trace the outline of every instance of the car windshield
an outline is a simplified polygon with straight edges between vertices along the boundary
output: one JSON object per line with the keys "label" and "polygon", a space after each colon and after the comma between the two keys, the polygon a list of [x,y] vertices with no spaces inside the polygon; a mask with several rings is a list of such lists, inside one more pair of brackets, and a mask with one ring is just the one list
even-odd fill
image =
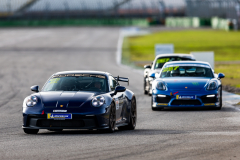
{"label": "car windshield", "polygon": [[168,65],[163,68],[160,76],[161,78],[170,77],[206,77],[213,78],[214,76],[211,68],[207,65],[195,65],[189,64],[191,65],[187,65],[183,64],[185,65]]}
{"label": "car windshield", "polygon": [[193,59],[185,57],[164,57],[157,59],[155,64],[154,69],[158,69],[163,67],[163,66],[166,62],[177,61],[193,61]]}
{"label": "car windshield", "polygon": [[108,88],[107,83],[106,76],[102,75],[90,74],[67,74],[63,75],[57,75],[52,77],[46,84],[43,89],[43,91],[87,91],[102,92],[106,92],[108,91],[107,86]]}

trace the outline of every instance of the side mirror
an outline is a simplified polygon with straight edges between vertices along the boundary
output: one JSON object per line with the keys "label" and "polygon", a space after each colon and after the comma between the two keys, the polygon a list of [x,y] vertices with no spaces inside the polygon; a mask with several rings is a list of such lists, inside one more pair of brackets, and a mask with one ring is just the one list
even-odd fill
{"label": "side mirror", "polygon": [[35,92],[39,92],[39,86],[35,85],[31,87],[31,91]]}
{"label": "side mirror", "polygon": [[219,73],[218,76],[219,79],[224,78],[226,76],[222,73]]}
{"label": "side mirror", "polygon": [[148,69],[146,68],[151,69],[151,65],[145,65],[144,68],[146,69]]}
{"label": "side mirror", "polygon": [[115,89],[114,95],[115,94],[117,94],[119,92],[123,92],[127,89],[123,86],[117,86]]}
{"label": "side mirror", "polygon": [[155,78],[155,73],[154,72],[150,74],[149,77],[154,78]]}

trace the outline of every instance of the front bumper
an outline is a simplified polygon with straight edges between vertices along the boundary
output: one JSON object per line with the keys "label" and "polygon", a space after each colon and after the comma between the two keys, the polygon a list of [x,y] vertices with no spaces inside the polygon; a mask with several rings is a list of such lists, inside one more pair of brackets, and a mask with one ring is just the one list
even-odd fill
{"label": "front bumper", "polygon": [[106,115],[86,115],[72,114],[72,119],[61,120],[47,119],[47,115],[46,114],[42,115],[36,114],[23,114],[23,124],[22,128],[35,129],[104,129],[108,128],[108,122],[109,120]]}
{"label": "front bumper", "polygon": [[[207,93],[191,92],[181,92],[178,94],[183,95],[195,95],[197,99],[181,100],[176,98],[176,95],[173,95],[173,92],[161,91],[154,94],[152,94],[152,107],[157,108],[170,107],[168,108],[186,107],[219,107],[219,100],[217,96],[217,92],[216,91],[212,91]],[[205,97],[208,95],[215,95],[215,97]],[[157,95],[165,95],[165,97],[160,97]]]}

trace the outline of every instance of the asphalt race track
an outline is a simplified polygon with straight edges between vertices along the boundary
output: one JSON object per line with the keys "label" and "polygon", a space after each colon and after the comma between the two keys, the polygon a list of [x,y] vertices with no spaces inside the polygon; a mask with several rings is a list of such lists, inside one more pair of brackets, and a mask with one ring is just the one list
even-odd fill
{"label": "asphalt race track", "polygon": [[[168,159],[166,160],[175,159],[220,159],[229,160],[240,159],[240,110],[236,107],[224,103],[222,110],[218,111],[206,109],[169,109],[162,111],[152,111],[150,107],[150,97],[143,94],[143,80],[142,75],[127,68],[116,65],[116,50],[119,33],[119,28],[64,27],[65,28],[24,28],[0,29],[0,138],[0,159],[80,159]],[[37,84],[42,87],[45,82],[54,72],[66,70],[98,70],[110,72],[115,76],[119,75],[129,77],[130,81],[129,89],[135,92],[137,98],[138,116],[136,131],[117,131],[112,134],[105,133],[100,133],[96,131],[80,130],[65,130],[59,133],[42,130],[36,135],[28,135],[23,132],[21,127],[22,123],[22,105],[23,99],[31,93],[30,86]]]}

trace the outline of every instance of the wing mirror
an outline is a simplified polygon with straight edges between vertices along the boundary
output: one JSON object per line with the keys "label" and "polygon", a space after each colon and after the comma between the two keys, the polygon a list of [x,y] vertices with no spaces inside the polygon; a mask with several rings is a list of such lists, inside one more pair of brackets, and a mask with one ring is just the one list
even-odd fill
{"label": "wing mirror", "polygon": [[155,78],[155,73],[151,73],[149,76],[149,77],[154,78]]}
{"label": "wing mirror", "polygon": [[31,87],[31,91],[35,92],[39,92],[39,86],[35,85]]}
{"label": "wing mirror", "polygon": [[123,92],[127,89],[123,86],[117,86],[115,89],[115,90],[112,96],[115,95],[119,92]]}
{"label": "wing mirror", "polygon": [[146,68],[151,69],[151,65],[145,65],[144,68],[146,69],[148,69]]}
{"label": "wing mirror", "polygon": [[224,78],[226,76],[222,73],[219,73],[218,76],[219,79]]}

